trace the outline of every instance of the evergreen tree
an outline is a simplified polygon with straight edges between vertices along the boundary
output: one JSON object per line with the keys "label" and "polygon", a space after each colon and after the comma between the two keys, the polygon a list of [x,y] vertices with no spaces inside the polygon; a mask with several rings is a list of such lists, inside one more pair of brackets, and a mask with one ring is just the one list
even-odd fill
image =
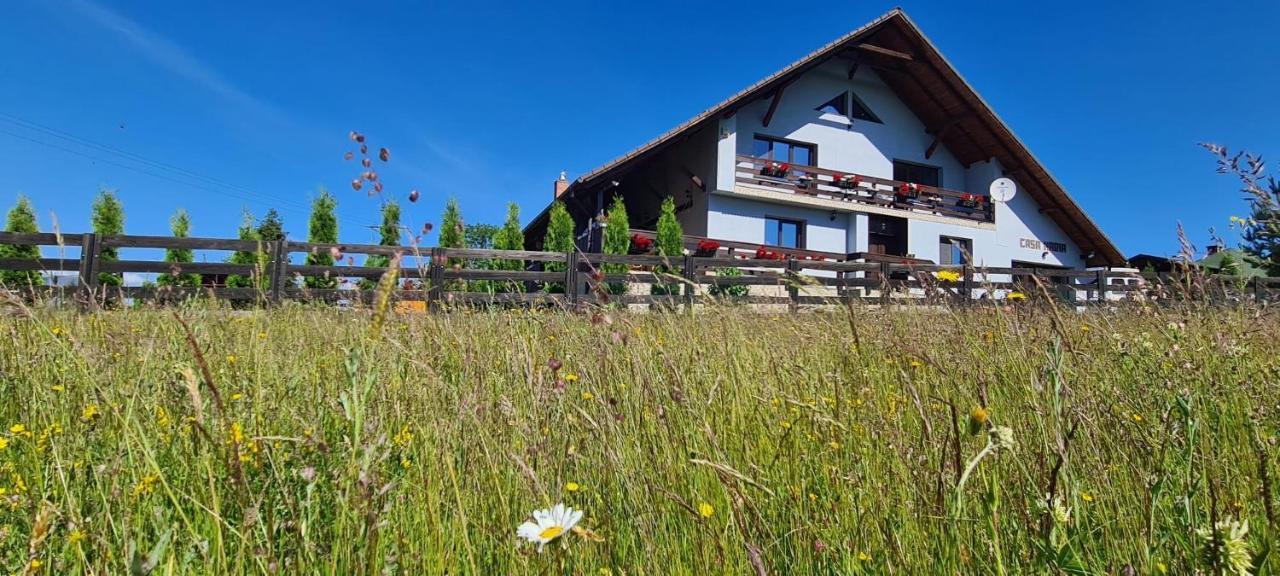
{"label": "evergreen tree", "polygon": [[[336,208],[336,200],[326,189],[320,188],[320,194],[313,200],[308,232],[308,242],[320,244],[336,244],[338,240],[338,224],[335,212]],[[315,289],[334,289],[338,283],[338,279],[332,275],[328,276],[309,276],[305,278],[305,283],[308,288]],[[307,255],[305,264],[315,266],[332,266],[335,262],[328,250],[318,250]]]}
{"label": "evergreen tree", "polygon": [[[603,234],[603,250],[604,254],[624,255],[629,252],[631,243],[630,238],[629,217],[622,197],[618,194],[613,200],[606,215],[606,224]],[[623,264],[608,263],[602,265],[602,271],[607,274],[621,274],[627,272],[627,265]],[[626,283],[610,283],[607,287],[608,293],[618,295],[626,292]]]}
{"label": "evergreen tree", "polygon": [[286,236],[283,226],[282,220],[277,210],[273,208],[268,210],[262,221],[257,228],[257,234],[259,239],[265,242],[284,240]]}
{"label": "evergreen tree", "polygon": [[[550,210],[548,224],[543,240],[543,250],[548,252],[567,253],[574,249],[574,233],[575,223],[562,202],[558,200],[553,203]],[[547,262],[544,269],[549,272],[563,272],[566,268],[565,263]],[[562,292],[564,288],[563,284],[557,283],[549,283],[544,288],[549,292]]]}
{"label": "evergreen tree", "polygon": [[[441,226],[438,245],[443,248],[464,248],[465,227],[456,198],[450,198],[447,202],[441,221]],[[465,282],[447,282],[444,289],[458,291],[465,290]],[[458,267],[464,263],[460,258],[447,258],[446,265],[451,268]]]}
{"label": "evergreen tree", "polygon": [[[242,216],[242,221],[238,229],[238,240],[259,242],[258,232],[255,228],[255,222],[251,213],[245,209]],[[236,251],[228,260],[229,264],[253,265],[261,269],[261,255],[264,252],[260,249],[253,251]],[[254,283],[251,277],[237,274],[228,275],[225,286],[235,288],[246,288],[253,287]],[[259,278],[259,284],[264,283],[263,279]]]}
{"label": "evergreen tree", "polygon": [[[15,205],[7,214],[5,231],[13,233],[34,233],[38,232],[35,214],[31,204],[28,198],[20,195]],[[16,271],[6,270],[0,272],[0,283],[9,288],[14,288],[43,285],[43,276],[37,271]],[[38,259],[40,255],[38,246],[32,245],[0,245],[0,258],[31,259]]]}
{"label": "evergreen tree", "polygon": [[480,223],[482,224],[467,224],[464,229],[464,246],[468,248],[479,249],[491,249],[495,248],[496,237],[500,230],[496,225]]}
{"label": "evergreen tree", "polygon": [[[124,216],[122,204],[116,196],[114,191],[103,188],[95,199],[92,205],[91,219],[93,232],[99,236],[99,242],[103,236],[123,235],[124,227]],[[107,286],[121,286],[124,282],[121,274],[99,273],[99,284]],[[118,261],[118,250],[114,248],[102,248],[99,253],[99,262],[109,262]]]}
{"label": "evergreen tree", "polygon": [[[380,236],[378,245],[387,246],[401,246],[401,234],[400,219],[401,211],[399,205],[394,201],[388,201],[383,204],[382,211],[382,222],[379,230]],[[383,255],[370,255],[365,262],[365,267],[375,267],[384,268],[390,265],[390,257]],[[371,290],[377,287],[377,279],[363,278],[360,282],[360,289],[365,290]]]}
{"label": "evergreen tree", "polygon": [[[201,280],[199,274],[181,273],[175,276],[171,273],[161,273],[157,279],[158,286],[199,287]],[[170,222],[171,232],[174,238],[185,238],[189,236],[190,230],[190,221],[188,213],[183,209],[179,209],[171,218]],[[166,250],[165,261],[169,263],[179,264],[190,263],[194,260],[193,250],[189,249],[171,248]]]}
{"label": "evergreen tree", "polygon": [[[684,253],[683,234],[681,226],[675,215],[674,200],[668,196],[662,203],[658,220],[655,246],[659,255],[667,258],[670,265],[658,266],[656,272],[662,274],[673,274],[678,270],[673,267]],[[670,284],[654,284],[651,294],[675,294],[678,290],[678,286]]]}
{"label": "evergreen tree", "polygon": [[[494,248],[498,250],[513,250],[517,251],[524,250],[524,236],[520,225],[519,208],[515,202],[509,202],[507,216],[502,228],[496,232],[494,240]],[[516,259],[499,259],[494,266],[498,269],[518,271],[525,269],[525,261]],[[513,292],[524,292],[524,282],[509,282],[498,288],[502,291]]]}

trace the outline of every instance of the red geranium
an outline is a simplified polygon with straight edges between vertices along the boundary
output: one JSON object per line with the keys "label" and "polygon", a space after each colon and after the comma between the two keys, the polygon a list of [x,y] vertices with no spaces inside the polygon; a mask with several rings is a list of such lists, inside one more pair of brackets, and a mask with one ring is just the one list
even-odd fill
{"label": "red geranium", "polygon": [[631,244],[634,249],[642,251],[647,251],[653,246],[653,241],[651,238],[637,234],[636,234],[631,237]]}
{"label": "red geranium", "polygon": [[702,239],[697,246],[697,252],[701,254],[714,254],[720,249],[720,243],[707,239]]}

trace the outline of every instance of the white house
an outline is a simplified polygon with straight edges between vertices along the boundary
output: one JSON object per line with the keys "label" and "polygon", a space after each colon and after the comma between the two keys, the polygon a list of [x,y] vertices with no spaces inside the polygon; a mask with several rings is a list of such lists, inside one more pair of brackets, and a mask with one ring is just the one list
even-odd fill
{"label": "white house", "polygon": [[[624,198],[634,229],[653,229],[662,199],[672,196],[689,242],[705,237],[738,250],[768,249],[845,260],[917,259],[940,264],[1065,268],[1123,265],[1124,259],[1115,246],[905,14],[898,8],[812,53],[626,155],[570,182],[562,178],[554,188],[579,225],[581,247],[597,251],[600,245],[597,217],[616,194]],[[988,190],[997,178],[1012,179],[1017,193],[1007,202],[993,202]],[[546,227],[546,209],[525,228],[529,245],[539,246]]]}

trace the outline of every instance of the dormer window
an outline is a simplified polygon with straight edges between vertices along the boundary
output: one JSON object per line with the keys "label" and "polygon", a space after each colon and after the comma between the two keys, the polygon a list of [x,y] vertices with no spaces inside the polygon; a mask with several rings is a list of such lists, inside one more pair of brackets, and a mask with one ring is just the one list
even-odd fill
{"label": "dormer window", "polygon": [[878,123],[883,123],[857,95],[850,91],[845,91],[814,109],[824,115],[839,116],[843,120],[853,121],[860,120]]}

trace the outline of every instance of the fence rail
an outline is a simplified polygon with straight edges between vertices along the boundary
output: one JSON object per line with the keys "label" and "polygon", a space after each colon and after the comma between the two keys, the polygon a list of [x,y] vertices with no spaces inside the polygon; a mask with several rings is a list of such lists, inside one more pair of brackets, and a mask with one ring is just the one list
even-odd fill
{"label": "fence rail", "polygon": [[[31,272],[76,272],[74,286],[7,286],[12,290],[73,298],[85,307],[118,298],[162,302],[204,297],[269,305],[291,300],[330,302],[372,302],[373,290],[306,287],[299,277],[372,280],[382,277],[387,268],[349,264],[320,265],[295,263],[296,256],[337,253],[339,263],[352,255],[403,256],[394,300],[415,302],[432,311],[448,304],[567,305],[605,302],[689,307],[717,299],[757,305],[780,305],[793,309],[858,301],[886,304],[984,301],[1047,296],[1075,305],[1104,304],[1125,300],[1171,300],[1194,297],[1220,301],[1280,302],[1280,278],[1144,275],[1122,270],[1079,270],[957,266],[900,262],[832,261],[801,258],[769,259],[686,255],[669,258],[650,254],[622,255],[307,243],[288,241],[261,242],[212,238],[78,234],[20,234],[0,232],[0,245],[56,247],[59,257],[0,258],[0,271]],[[181,249],[228,252],[245,251],[260,254],[256,265],[208,261],[177,264],[154,260],[104,258],[104,249]],[[112,285],[102,279],[126,273],[204,275],[204,284],[198,287]],[[252,287],[226,287],[227,275],[247,276]]]}

